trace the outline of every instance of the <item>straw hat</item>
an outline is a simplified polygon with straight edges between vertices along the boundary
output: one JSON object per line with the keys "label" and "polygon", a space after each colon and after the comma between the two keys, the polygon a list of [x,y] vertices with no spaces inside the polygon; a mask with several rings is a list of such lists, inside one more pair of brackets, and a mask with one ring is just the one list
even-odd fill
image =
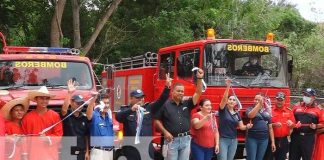
{"label": "straw hat", "polygon": [[49,91],[48,91],[46,86],[42,86],[39,90],[30,91],[28,94],[28,96],[29,100],[30,100],[34,101],[36,97],[40,96],[41,97],[48,97],[52,98],[56,96],[54,95],[49,93]]}
{"label": "straw hat", "polygon": [[27,112],[29,107],[29,99],[26,97],[20,97],[22,98],[17,98],[10,101],[5,104],[1,109],[1,113],[3,113],[4,117],[5,118],[9,120],[10,118],[11,120],[11,117],[10,112],[13,107],[17,105],[22,105],[25,112]]}

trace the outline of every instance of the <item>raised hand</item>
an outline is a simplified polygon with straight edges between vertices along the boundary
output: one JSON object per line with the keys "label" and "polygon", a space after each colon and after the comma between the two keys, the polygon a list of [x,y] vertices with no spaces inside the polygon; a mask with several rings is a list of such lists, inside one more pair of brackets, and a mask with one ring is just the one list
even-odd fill
{"label": "raised hand", "polygon": [[230,86],[232,81],[231,79],[227,78],[226,77],[225,82],[226,86]]}
{"label": "raised hand", "polygon": [[170,88],[172,83],[172,80],[174,79],[170,78],[170,73],[167,73],[166,76],[166,84],[165,85]]}
{"label": "raised hand", "polygon": [[75,81],[74,81],[71,79],[67,81],[67,85],[68,93],[73,93],[76,89],[75,85]]}
{"label": "raised hand", "polygon": [[132,111],[137,111],[140,106],[140,105],[136,103],[137,104],[134,104],[131,108]]}
{"label": "raised hand", "polygon": [[204,71],[203,70],[199,68],[196,74],[196,77],[202,79],[204,75]]}

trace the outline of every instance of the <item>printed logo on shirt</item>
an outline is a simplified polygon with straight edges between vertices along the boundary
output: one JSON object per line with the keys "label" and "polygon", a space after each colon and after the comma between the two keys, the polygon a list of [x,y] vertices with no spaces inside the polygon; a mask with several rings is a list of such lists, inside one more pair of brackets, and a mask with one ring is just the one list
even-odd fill
{"label": "printed logo on shirt", "polygon": [[290,117],[290,114],[288,113],[283,113],[283,117]]}
{"label": "printed logo on shirt", "polygon": [[187,107],[183,107],[183,110],[187,109]]}
{"label": "printed logo on shirt", "polygon": [[297,111],[295,112],[303,112],[303,109],[299,108],[295,110]]}
{"label": "printed logo on shirt", "polygon": [[100,127],[104,127],[105,126],[104,123],[99,123],[99,125]]}

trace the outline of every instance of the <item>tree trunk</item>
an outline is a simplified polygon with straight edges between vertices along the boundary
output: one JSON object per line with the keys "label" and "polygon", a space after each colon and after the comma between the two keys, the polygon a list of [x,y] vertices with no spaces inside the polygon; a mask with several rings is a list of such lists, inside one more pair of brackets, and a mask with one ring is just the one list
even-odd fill
{"label": "tree trunk", "polygon": [[119,5],[122,0],[114,0],[111,4],[107,6],[106,11],[102,18],[99,19],[96,27],[94,32],[91,36],[91,37],[87,43],[84,47],[83,49],[84,55],[87,55],[88,53],[95,41],[105,24],[114,11],[116,10],[118,5]]}
{"label": "tree trunk", "polygon": [[73,0],[71,1],[72,5],[73,21],[74,43],[74,48],[81,48],[81,44],[80,31],[80,21],[79,17],[80,9],[80,4],[78,0]]}
{"label": "tree trunk", "polygon": [[66,1],[67,0],[57,0],[55,4],[55,10],[52,18],[51,25],[51,46],[54,47],[60,47],[60,38],[63,38],[63,34],[60,26],[61,24],[62,16],[64,9]]}

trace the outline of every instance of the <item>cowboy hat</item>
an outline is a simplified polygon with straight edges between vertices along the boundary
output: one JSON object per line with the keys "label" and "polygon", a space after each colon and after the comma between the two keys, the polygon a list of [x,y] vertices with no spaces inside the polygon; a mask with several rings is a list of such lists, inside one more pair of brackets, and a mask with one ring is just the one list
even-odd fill
{"label": "cowboy hat", "polygon": [[46,86],[42,86],[39,90],[34,90],[29,92],[28,95],[29,100],[33,100],[34,101],[36,97],[48,97],[53,98],[55,95],[49,93],[49,91],[48,91]]}
{"label": "cowboy hat", "polygon": [[26,97],[20,97],[22,98],[17,98],[10,101],[5,104],[1,109],[1,113],[3,113],[4,117],[4,118],[9,119],[11,119],[11,117],[10,113],[11,109],[17,105],[22,105],[25,112],[27,112],[29,107],[29,99]]}

